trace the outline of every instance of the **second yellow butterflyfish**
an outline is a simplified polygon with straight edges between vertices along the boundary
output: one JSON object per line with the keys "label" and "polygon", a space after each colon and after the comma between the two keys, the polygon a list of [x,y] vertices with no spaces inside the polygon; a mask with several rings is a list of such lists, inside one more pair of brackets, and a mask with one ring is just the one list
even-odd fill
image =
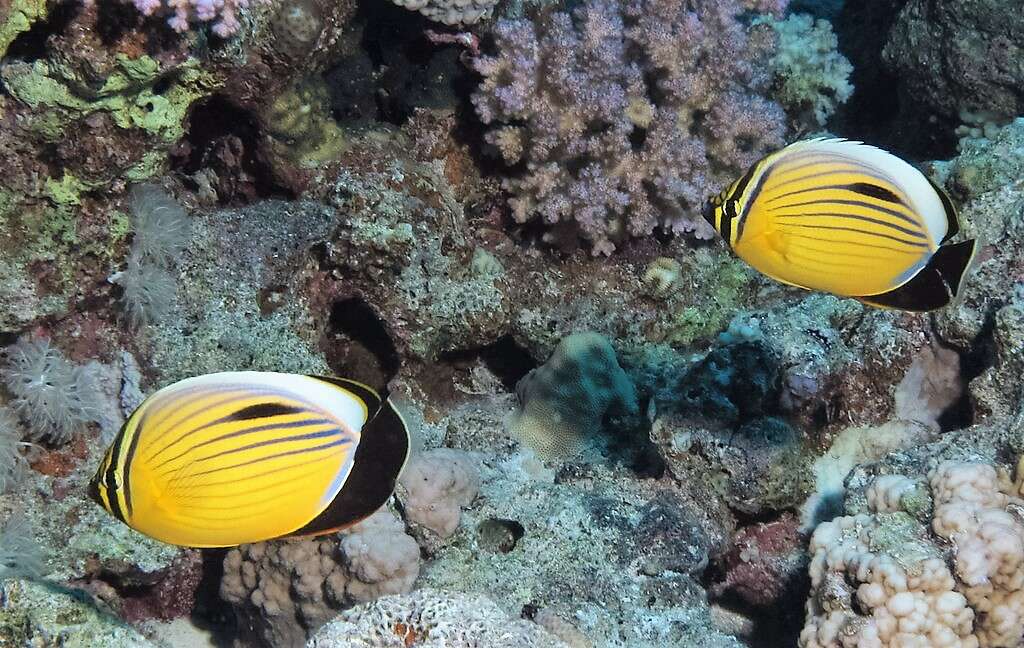
{"label": "second yellow butterflyfish", "polygon": [[961,231],[957,213],[948,196],[917,169],[889,152],[858,142],[839,139],[813,139],[797,142],[763,158],[724,191],[710,199],[704,215],[738,256],[766,275],[787,284],[853,298],[873,306],[913,311],[941,309],[959,296],[964,277],[977,251],[977,240],[951,241]]}

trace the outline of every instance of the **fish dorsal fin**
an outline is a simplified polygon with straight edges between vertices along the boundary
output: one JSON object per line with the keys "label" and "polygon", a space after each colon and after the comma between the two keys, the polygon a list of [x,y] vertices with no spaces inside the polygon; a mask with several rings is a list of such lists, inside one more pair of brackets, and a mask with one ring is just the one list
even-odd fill
{"label": "fish dorsal fin", "polygon": [[945,235],[940,242],[944,243],[955,237],[960,232],[960,226],[958,214],[954,205],[946,192],[929,178],[926,177],[938,196],[942,204],[947,221],[947,230]]}
{"label": "fish dorsal fin", "polygon": [[309,377],[329,384],[345,392],[363,402],[367,410],[367,419],[372,418],[380,410],[383,400],[377,390],[361,382],[343,378],[331,376],[310,375]]}
{"label": "fish dorsal fin", "polygon": [[341,489],[326,508],[314,520],[284,537],[321,535],[348,527],[371,515],[385,504],[392,494],[409,455],[410,439],[407,425],[399,412],[388,399],[381,407],[376,416],[364,425],[352,468]]}

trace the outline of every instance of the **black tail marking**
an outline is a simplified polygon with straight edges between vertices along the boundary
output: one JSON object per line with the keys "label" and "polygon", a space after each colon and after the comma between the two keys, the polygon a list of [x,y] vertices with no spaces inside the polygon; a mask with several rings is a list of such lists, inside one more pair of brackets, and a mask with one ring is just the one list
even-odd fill
{"label": "black tail marking", "polygon": [[945,307],[959,296],[962,285],[962,280],[976,253],[978,242],[974,239],[940,247],[921,271],[905,284],[891,291],[877,295],[858,297],[862,301],[871,305],[917,312],[925,312]]}

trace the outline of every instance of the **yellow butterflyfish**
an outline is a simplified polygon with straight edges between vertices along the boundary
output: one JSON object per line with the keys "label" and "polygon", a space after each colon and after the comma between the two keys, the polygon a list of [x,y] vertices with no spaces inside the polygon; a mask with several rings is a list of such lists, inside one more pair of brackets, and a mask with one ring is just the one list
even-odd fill
{"label": "yellow butterflyfish", "polygon": [[185,379],[154,392],[127,418],[89,485],[89,495],[115,517],[145,535],[170,544],[194,547],[222,547],[292,536],[320,535],[350,526],[381,508],[392,494],[409,452],[409,435],[403,417],[391,402],[366,385],[345,379],[266,372],[222,372]]}
{"label": "yellow butterflyfish", "polygon": [[944,307],[959,296],[964,277],[977,251],[977,240],[950,242],[961,230],[956,211],[947,195],[917,169],[889,152],[858,142],[839,139],[812,139],[792,144],[757,161],[742,177],[709,201],[704,215],[738,256],[767,276],[790,285],[854,298],[872,306],[912,311],[928,311]]}

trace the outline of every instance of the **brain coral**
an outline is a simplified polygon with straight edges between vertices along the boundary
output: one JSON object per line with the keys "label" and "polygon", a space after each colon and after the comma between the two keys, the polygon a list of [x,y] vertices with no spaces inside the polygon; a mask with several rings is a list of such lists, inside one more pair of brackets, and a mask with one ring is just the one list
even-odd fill
{"label": "brain coral", "polygon": [[608,254],[625,238],[650,234],[656,227],[710,237],[710,227],[699,218],[703,201],[772,148],[783,144],[784,114],[779,105],[765,98],[769,81],[764,64],[774,49],[769,27],[750,27],[740,19],[746,8],[739,0],[586,0],[572,12],[549,12],[535,20],[498,21],[494,33],[498,55],[476,57],[474,67],[485,79],[472,98],[480,119],[493,127],[486,137],[515,172],[505,182],[515,219],[522,223],[538,219],[551,226],[558,225],[592,244],[593,252]]}

